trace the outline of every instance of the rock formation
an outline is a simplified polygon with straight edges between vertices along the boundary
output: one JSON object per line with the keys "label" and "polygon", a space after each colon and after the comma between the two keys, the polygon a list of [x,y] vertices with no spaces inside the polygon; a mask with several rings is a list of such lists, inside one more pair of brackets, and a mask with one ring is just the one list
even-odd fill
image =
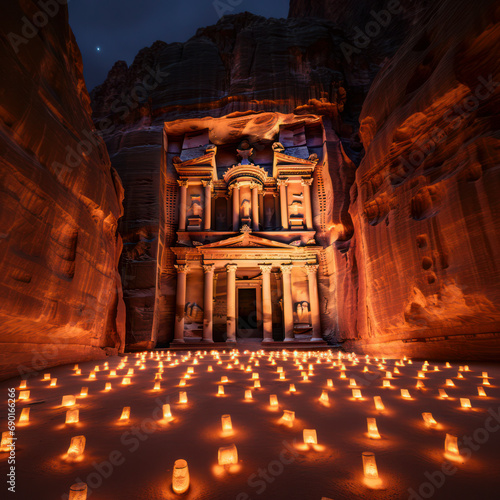
{"label": "rock formation", "polygon": [[348,245],[336,245],[346,251],[342,256],[336,255],[339,289],[338,301],[343,307],[339,313],[340,337],[350,340],[347,345],[367,352],[402,353],[432,357],[498,357],[500,350],[499,224],[497,195],[499,187],[500,139],[498,135],[498,114],[500,99],[500,10],[494,2],[481,2],[480,6],[458,1],[437,3],[431,21],[413,27],[402,47],[374,81],[360,117],[362,140],[366,153],[356,173],[356,181],[351,190],[350,212],[354,226],[353,236]]}
{"label": "rock formation", "polygon": [[[116,223],[122,212],[123,187],[109,160],[105,145],[95,131],[91,118],[90,100],[83,78],[80,52],[68,24],[67,8],[55,3],[58,8],[45,15],[35,1],[13,2],[2,14],[0,25],[3,40],[0,57],[3,70],[0,115],[0,186],[1,194],[0,217],[0,377],[32,373],[60,363],[103,357],[124,348],[124,330],[125,314],[117,265],[122,246]],[[42,31],[30,22],[36,17],[46,21]]]}

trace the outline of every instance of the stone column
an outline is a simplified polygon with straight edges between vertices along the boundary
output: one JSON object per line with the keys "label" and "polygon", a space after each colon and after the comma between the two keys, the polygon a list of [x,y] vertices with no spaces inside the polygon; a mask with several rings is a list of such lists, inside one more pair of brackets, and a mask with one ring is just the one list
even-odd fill
{"label": "stone column", "polygon": [[211,180],[201,180],[202,184],[204,187],[205,206],[204,213],[204,230],[211,230],[211,198],[212,188],[213,184]]}
{"label": "stone column", "polygon": [[277,181],[280,191],[281,215],[281,221],[282,227],[285,231],[289,229],[288,214],[288,206],[287,189],[288,181],[286,180],[279,179]]}
{"label": "stone column", "polygon": [[294,324],[293,317],[292,291],[291,276],[293,264],[281,264],[281,269],[283,277],[283,314],[284,340],[285,342],[294,340],[294,335],[293,328]]}
{"label": "stone column", "polygon": [[227,274],[227,342],[236,342],[236,274],[237,264],[226,264]]}
{"label": "stone column", "polygon": [[186,204],[187,194],[188,180],[177,180],[180,187],[179,215],[179,228],[178,226],[179,231],[185,231],[186,227]]}
{"label": "stone column", "polygon": [[186,297],[186,285],[188,269],[188,264],[182,265],[175,265],[177,272],[177,281],[176,304],[176,311],[174,335],[173,343],[184,343],[184,313]]}
{"label": "stone column", "polygon": [[232,185],[233,208],[233,231],[239,231],[240,221],[240,200],[239,202],[240,196],[239,187],[238,182]]}
{"label": "stone column", "polygon": [[262,273],[262,300],[263,322],[263,342],[273,342],[272,331],[272,310],[271,287],[271,278],[270,276],[272,268],[272,264],[266,264],[262,265],[259,265]]}
{"label": "stone column", "polygon": [[313,180],[312,178],[308,179],[303,178],[301,182],[304,189],[305,218],[306,222],[306,228],[309,230],[313,230],[312,204],[311,203],[311,187]]}
{"label": "stone column", "polygon": [[317,272],[320,265],[314,264],[307,264],[306,268],[308,276],[309,300],[310,304],[312,328],[313,328],[313,335],[310,341],[322,340],[321,331],[320,317],[319,302],[318,291]]}
{"label": "stone column", "polygon": [[203,342],[212,343],[213,341],[213,301],[214,279],[214,267],[213,263],[208,265],[203,265],[205,275],[204,286],[204,312],[203,335]]}
{"label": "stone column", "polygon": [[251,191],[251,202],[252,206],[251,210],[252,216],[252,231],[259,231],[259,214],[258,191],[258,186],[255,182],[250,185]]}
{"label": "stone column", "polygon": [[279,195],[276,191],[276,193],[273,193],[274,202],[274,206],[275,212],[274,211],[275,220],[275,224],[274,229],[278,229],[281,225],[280,205],[279,200]]}

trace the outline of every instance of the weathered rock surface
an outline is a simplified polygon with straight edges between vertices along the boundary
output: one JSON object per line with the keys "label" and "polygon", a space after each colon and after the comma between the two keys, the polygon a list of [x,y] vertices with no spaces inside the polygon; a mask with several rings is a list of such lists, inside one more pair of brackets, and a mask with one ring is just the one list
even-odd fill
{"label": "weathered rock surface", "polygon": [[500,355],[500,281],[499,237],[500,141],[498,115],[500,100],[500,10],[494,1],[475,4],[461,0],[438,2],[429,23],[413,27],[402,47],[377,77],[366,100],[361,117],[361,134],[366,154],[356,173],[356,181],[351,190],[350,212],[354,225],[354,236],[336,259],[339,279],[338,302],[344,308],[339,312],[340,336],[358,349],[395,355],[402,353],[424,356],[496,358]]}
{"label": "weathered rock surface", "polygon": [[122,212],[123,187],[110,162],[104,143],[94,132],[89,98],[83,78],[81,56],[68,23],[66,7],[61,7],[42,30],[35,29],[35,34],[21,43],[13,35],[22,35],[23,16],[30,20],[41,10],[35,1],[14,2],[2,13],[0,24],[3,39],[0,51],[0,61],[2,68],[0,110],[0,301],[0,377],[39,370],[61,363],[103,357],[124,348],[125,314],[117,265],[121,250],[121,239],[117,232],[117,221]]}

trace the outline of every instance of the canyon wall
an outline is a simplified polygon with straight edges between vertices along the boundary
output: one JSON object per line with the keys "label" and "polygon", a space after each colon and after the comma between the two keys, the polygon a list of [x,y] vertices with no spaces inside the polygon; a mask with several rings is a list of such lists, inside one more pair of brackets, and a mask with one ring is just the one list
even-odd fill
{"label": "canyon wall", "polygon": [[35,1],[13,2],[3,11],[0,22],[2,37],[0,52],[1,76],[0,127],[0,305],[0,378],[21,374],[27,376],[57,364],[103,357],[124,349],[125,317],[120,276],[117,267],[122,246],[116,223],[122,212],[123,187],[111,164],[103,140],[96,134],[91,117],[90,99],[83,80],[81,56],[68,23],[67,8],[56,3],[46,13]]}
{"label": "canyon wall", "polygon": [[430,22],[414,26],[399,51],[377,76],[366,99],[360,119],[362,140],[366,154],[356,172],[356,181],[351,190],[350,212],[354,225],[353,238],[342,247],[343,255],[335,254],[338,279],[340,335],[348,347],[362,352],[449,358],[498,358],[500,354],[500,224],[499,220],[500,158],[499,112],[500,98],[500,8],[493,1],[474,4],[461,0],[438,2]]}

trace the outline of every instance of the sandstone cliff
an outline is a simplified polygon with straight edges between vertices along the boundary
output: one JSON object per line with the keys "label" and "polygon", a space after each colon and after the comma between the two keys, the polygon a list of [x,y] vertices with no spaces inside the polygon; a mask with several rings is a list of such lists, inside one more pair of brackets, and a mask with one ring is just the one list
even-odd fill
{"label": "sandstone cliff", "polygon": [[350,212],[354,225],[354,236],[336,259],[339,277],[340,333],[343,338],[352,339],[348,344],[368,352],[405,353],[437,357],[498,357],[500,353],[500,330],[499,187],[500,141],[498,115],[500,100],[500,10],[494,2],[472,3],[455,0],[437,3],[427,23],[414,26],[402,47],[374,81],[361,113],[361,134],[366,154],[356,173],[356,181],[351,190]]}
{"label": "sandstone cliff", "polygon": [[[0,128],[0,275],[0,377],[33,372],[60,363],[103,357],[107,351],[116,352],[124,347],[124,309],[117,265],[121,250],[121,239],[117,232],[117,221],[122,213],[123,188],[110,162],[104,143],[95,133],[91,117],[90,101],[83,78],[81,55],[69,26],[65,6],[44,14],[33,0],[4,8],[0,22],[2,41],[0,52],[1,73]],[[43,30],[30,23],[36,15],[39,23],[46,20]]]}

